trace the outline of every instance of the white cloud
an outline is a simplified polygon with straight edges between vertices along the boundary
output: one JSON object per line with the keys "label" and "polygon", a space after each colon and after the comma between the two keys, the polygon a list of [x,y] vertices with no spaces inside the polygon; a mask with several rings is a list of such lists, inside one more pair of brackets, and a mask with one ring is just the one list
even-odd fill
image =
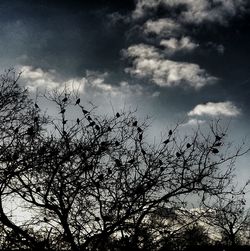
{"label": "white cloud", "polygon": [[107,94],[112,96],[127,95],[131,96],[132,95],[146,95],[156,97],[156,93],[151,93],[140,85],[139,84],[131,85],[125,81],[121,81],[118,85],[113,85],[107,82],[107,77],[110,75],[106,72],[102,73],[94,71],[87,71],[84,77],[77,79],[72,78],[67,80],[63,82],[60,78],[55,70],[46,71],[40,68],[35,68],[31,66],[20,66],[18,70],[23,73],[21,75],[21,80],[26,87],[32,92],[34,92],[38,89],[46,89],[50,90],[55,89],[63,90],[65,88],[70,91],[75,91],[79,93],[91,94],[95,96],[101,94]]}
{"label": "white cloud", "polygon": [[190,52],[192,51],[199,46],[199,45],[195,43],[188,37],[182,37],[182,38],[178,40],[179,39],[173,38],[161,40],[160,45],[164,46],[167,53],[168,54],[173,54],[177,52]]}
{"label": "white cloud", "polygon": [[200,104],[198,105],[192,110],[187,114],[190,116],[200,116],[204,115],[213,116],[225,116],[234,117],[240,115],[240,111],[232,102],[228,101],[224,102],[219,102],[217,103],[209,102],[205,104]]}
{"label": "white cloud", "polygon": [[33,92],[40,88],[45,89],[62,89],[66,87],[70,90],[72,90],[77,91],[81,93],[84,92],[84,87],[86,82],[85,78],[79,79],[70,79],[65,82],[58,80],[57,74],[55,70],[44,71],[43,69],[39,68],[35,68],[31,66],[21,66],[20,65],[19,70],[21,73],[21,78],[25,85],[29,90]]}
{"label": "white cloud", "polygon": [[174,7],[181,5],[185,5],[187,7],[180,14],[177,18],[180,22],[185,23],[200,23],[205,21],[212,22],[218,22],[223,24],[227,22],[227,20],[235,15],[240,12],[245,11],[245,4],[247,4],[248,0],[216,0],[212,1],[206,0],[137,0],[137,4],[132,16],[135,19],[140,18],[146,15],[150,11],[156,10],[159,5],[165,6],[169,8]]}
{"label": "white cloud", "polygon": [[193,119],[189,119],[186,123],[180,125],[183,126],[191,126],[191,127],[200,125],[205,123],[206,121],[205,120],[201,120],[192,118]]}
{"label": "white cloud", "polygon": [[156,84],[160,86],[188,86],[193,88],[198,89],[204,86],[212,83],[216,81],[215,77],[209,75],[206,71],[202,69],[196,64],[181,62],[177,62],[163,58],[163,55],[160,55],[158,51],[155,47],[142,44],[131,46],[123,52],[124,56],[132,59],[133,66],[125,69],[125,71],[139,78],[145,77],[150,79]]}
{"label": "white cloud", "polygon": [[163,37],[171,36],[179,34],[182,29],[181,25],[179,24],[174,20],[167,18],[163,18],[154,21],[152,20],[148,20],[144,25],[144,33],[147,34],[153,33],[154,34],[159,35]]}

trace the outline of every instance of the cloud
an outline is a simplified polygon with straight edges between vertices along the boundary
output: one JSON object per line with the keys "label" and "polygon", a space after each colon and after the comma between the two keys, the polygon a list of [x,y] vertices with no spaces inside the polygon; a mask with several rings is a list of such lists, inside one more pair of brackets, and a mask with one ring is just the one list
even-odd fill
{"label": "cloud", "polygon": [[153,20],[149,20],[144,24],[144,28],[143,30],[145,34],[155,34],[162,37],[167,37],[175,35],[177,35],[181,32],[182,28],[182,26],[175,21],[175,20],[167,18],[161,18],[163,19]]}
{"label": "cloud", "polygon": [[248,0],[216,0],[212,1],[206,0],[153,0],[137,0],[136,7],[132,15],[132,18],[135,19],[141,18],[145,16],[150,12],[155,12],[159,8],[171,9],[179,7],[179,14],[177,17],[178,20],[183,23],[187,23],[198,24],[204,22],[217,22],[222,24],[226,24],[228,19],[234,16],[240,12],[244,12]]}
{"label": "cloud", "polygon": [[180,125],[183,126],[191,126],[191,127],[200,125],[205,123],[206,121],[205,120],[201,120],[192,118],[190,119],[185,123]]}
{"label": "cloud", "polygon": [[123,51],[123,55],[128,58],[132,59],[132,67],[126,68],[125,71],[136,77],[141,78],[148,78],[157,85],[166,87],[179,86],[188,86],[197,89],[213,83],[216,81],[216,77],[211,76],[204,70],[200,68],[197,64],[182,62],[177,62],[170,60],[164,58],[155,47],[144,44],[140,44],[131,46],[126,50]]}
{"label": "cloud", "polygon": [[212,116],[224,116],[235,117],[239,115],[240,115],[240,111],[232,102],[228,101],[224,102],[219,102],[217,103],[209,102],[205,104],[200,104],[198,105],[192,110],[188,113],[188,116],[201,116],[205,115]]}
{"label": "cloud", "polygon": [[75,91],[77,91],[83,94],[86,81],[86,79],[85,78],[79,79],[70,79],[65,82],[60,81],[55,70],[51,70],[45,71],[43,69],[30,66],[20,66],[18,70],[21,72],[21,78],[26,87],[32,92],[36,91],[38,89],[61,89],[66,87],[70,90]]}
{"label": "cloud", "polygon": [[145,88],[138,84],[131,85],[126,81],[121,81],[117,85],[113,85],[108,83],[107,79],[110,75],[106,72],[102,73],[95,71],[91,71],[87,70],[85,76],[81,78],[75,79],[69,79],[63,82],[60,77],[55,70],[50,70],[46,71],[40,68],[36,68],[31,66],[20,66],[18,70],[22,73],[21,78],[22,83],[32,92],[35,92],[36,90],[47,89],[49,90],[56,89],[62,90],[66,87],[70,91],[76,91],[82,94],[101,95],[106,95],[117,96],[121,95],[136,96],[146,95],[148,96],[155,97],[160,96],[158,92],[151,93],[150,90],[146,90]]}
{"label": "cloud", "polygon": [[182,37],[182,38],[178,40],[179,39],[173,38],[161,40],[160,45],[164,46],[165,47],[165,51],[170,55],[175,53],[178,52],[190,52],[192,51],[199,46],[199,45],[195,43],[188,37]]}

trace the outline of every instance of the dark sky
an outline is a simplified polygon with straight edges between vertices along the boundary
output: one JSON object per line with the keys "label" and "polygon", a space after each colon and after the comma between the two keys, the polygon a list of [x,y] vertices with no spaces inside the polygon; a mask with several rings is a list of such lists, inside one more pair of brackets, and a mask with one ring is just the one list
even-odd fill
{"label": "dark sky", "polygon": [[[62,1],[0,0],[0,64],[1,70],[11,67],[23,72],[22,80],[33,92],[37,89],[60,87],[67,83],[74,89],[78,89],[84,98],[98,104],[103,111],[110,111],[110,103],[119,110],[125,105],[129,107],[138,107],[139,114],[152,116],[154,120],[153,133],[166,128],[184,119],[182,129],[219,118],[225,121],[231,121],[231,138],[237,144],[245,135],[249,144],[250,131],[249,127],[250,119],[250,4],[249,0],[121,0]],[[240,178],[250,176],[249,165],[249,153],[239,162]]]}

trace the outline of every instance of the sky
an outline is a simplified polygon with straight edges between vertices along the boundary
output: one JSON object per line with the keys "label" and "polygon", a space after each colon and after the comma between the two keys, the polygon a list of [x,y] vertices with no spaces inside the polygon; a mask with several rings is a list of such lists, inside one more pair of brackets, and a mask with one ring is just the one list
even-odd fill
{"label": "sky", "polygon": [[[90,101],[99,106],[100,112],[109,112],[112,107],[118,110],[124,107],[135,109],[141,117],[150,116],[153,120],[151,134],[155,134],[174,125],[178,122],[183,130],[220,118],[225,123],[230,122],[229,137],[236,146],[244,139],[250,146],[250,61],[250,0],[99,0],[84,1],[12,0],[0,0],[0,72],[12,67],[22,72],[21,81],[33,94],[38,90],[60,88],[66,85],[74,91],[78,91],[83,101]],[[238,180],[240,184],[250,177],[250,154],[246,154],[238,163]]]}

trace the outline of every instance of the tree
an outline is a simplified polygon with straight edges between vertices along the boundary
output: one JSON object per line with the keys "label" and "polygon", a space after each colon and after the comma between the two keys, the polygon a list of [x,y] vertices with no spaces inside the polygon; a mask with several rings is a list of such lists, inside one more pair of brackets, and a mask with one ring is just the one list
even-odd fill
{"label": "tree", "polygon": [[214,204],[209,213],[205,215],[206,221],[211,225],[218,229],[218,231],[221,235],[223,243],[230,246],[234,246],[243,244],[243,239],[246,231],[249,225],[250,221],[250,217],[249,210],[246,210],[245,207],[246,202],[243,194],[236,196],[234,195],[229,197],[225,196],[219,199],[215,205]]}
{"label": "tree", "polygon": [[[179,139],[177,127],[169,131],[159,144],[148,144],[146,137],[148,125],[148,121],[139,121],[136,117],[134,112],[119,111],[110,116],[104,115],[96,115],[94,107],[86,107],[81,104],[79,97],[65,89],[61,91],[57,90],[46,96],[47,101],[55,105],[58,110],[58,114],[46,117],[28,97],[26,91],[18,87],[17,95],[24,98],[11,101],[10,104],[21,105],[20,110],[14,109],[13,118],[6,121],[7,125],[5,128],[7,139],[1,146],[1,199],[0,212],[2,224],[12,230],[22,243],[34,249],[60,248],[60,246],[73,250],[101,250],[110,249],[115,241],[121,241],[132,249],[137,250],[144,247],[143,240],[149,238],[145,225],[149,216],[160,208],[185,206],[187,202],[187,195],[198,194],[203,202],[217,195],[230,192],[228,189],[232,181],[234,160],[245,152],[240,148],[228,156],[222,149],[227,147],[225,142],[226,132],[221,129],[218,123],[211,125],[211,133],[206,136],[198,129],[193,135]],[[18,210],[25,209],[32,216],[20,223],[15,223],[3,208],[4,202],[14,198]],[[17,81],[7,77],[9,86]],[[4,115],[8,110],[8,106],[3,106]]]}

